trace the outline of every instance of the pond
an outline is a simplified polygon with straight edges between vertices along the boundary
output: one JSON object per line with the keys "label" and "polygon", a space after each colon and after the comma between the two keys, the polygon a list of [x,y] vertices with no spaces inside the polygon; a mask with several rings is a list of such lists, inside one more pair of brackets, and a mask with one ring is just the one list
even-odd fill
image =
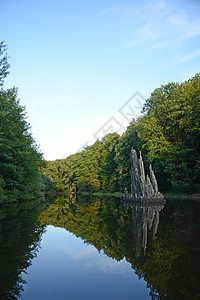
{"label": "pond", "polygon": [[125,203],[120,198],[108,197],[101,198],[84,196],[78,197],[70,195],[51,199],[17,204],[1,205],[0,213],[0,299],[121,299],[200,299],[200,202],[189,200],[167,200],[166,205],[136,205]]}

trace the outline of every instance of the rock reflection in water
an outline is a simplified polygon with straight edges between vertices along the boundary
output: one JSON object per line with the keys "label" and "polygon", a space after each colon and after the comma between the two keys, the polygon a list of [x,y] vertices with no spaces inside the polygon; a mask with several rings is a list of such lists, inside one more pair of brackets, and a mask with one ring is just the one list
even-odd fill
{"label": "rock reflection in water", "polygon": [[132,215],[134,231],[134,252],[136,257],[139,257],[141,253],[142,249],[143,249],[145,255],[148,239],[148,230],[151,231],[153,240],[155,240],[155,236],[157,232],[159,223],[159,219],[160,211],[164,208],[164,204],[140,204],[142,205],[132,202],[124,202],[125,209],[127,212],[130,207],[132,210]]}

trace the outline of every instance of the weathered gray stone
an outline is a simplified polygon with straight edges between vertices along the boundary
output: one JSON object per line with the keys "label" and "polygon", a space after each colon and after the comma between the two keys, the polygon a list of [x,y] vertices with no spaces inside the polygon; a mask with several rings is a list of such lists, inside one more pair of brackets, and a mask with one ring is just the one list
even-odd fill
{"label": "weathered gray stone", "polygon": [[151,164],[149,167],[149,173],[150,175],[145,176],[144,164],[143,161],[142,156],[140,151],[140,155],[139,160],[136,152],[133,148],[131,151],[131,195],[128,195],[127,190],[128,189],[125,190],[124,197],[126,199],[138,201],[157,202],[165,202],[163,195],[158,191],[158,186],[156,178],[153,170]]}

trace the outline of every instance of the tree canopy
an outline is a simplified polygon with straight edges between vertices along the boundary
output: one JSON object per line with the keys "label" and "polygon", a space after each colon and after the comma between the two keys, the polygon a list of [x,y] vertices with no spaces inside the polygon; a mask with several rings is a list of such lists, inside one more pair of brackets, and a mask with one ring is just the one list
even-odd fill
{"label": "tree canopy", "polygon": [[25,108],[21,106],[17,94],[17,88],[12,88],[7,90],[3,89],[4,80],[9,72],[9,65],[6,45],[1,41],[0,46],[0,196],[1,202],[5,197],[18,198],[25,198],[29,193],[37,194],[40,189],[46,186],[51,187],[50,180],[60,191],[83,192],[81,191],[94,192],[100,190],[108,192],[122,191],[126,188],[130,189],[130,151],[133,147],[137,152],[142,151],[145,167],[152,163],[161,191],[165,191],[172,188],[178,192],[192,191],[195,185],[200,184],[200,74],[197,74],[192,78],[182,83],[169,83],[154,90],[144,106],[142,116],[136,120],[132,120],[124,133],[120,137],[116,132],[105,135],[101,141],[97,140],[93,145],[87,147],[82,151],[66,158],[47,163],[42,176],[38,174],[38,169],[43,163],[41,154],[30,132],[30,125],[27,121]]}
{"label": "tree canopy", "polygon": [[154,90],[149,99],[147,99],[143,109],[143,115],[137,120],[132,120],[124,133],[120,136],[116,133],[109,134],[81,152],[73,155],[63,160],[57,160],[53,162],[48,162],[48,166],[44,173],[49,175],[52,180],[57,186],[59,190],[70,190],[73,184],[75,190],[82,190],[92,191],[100,189],[108,192],[122,191],[126,188],[130,189],[130,151],[133,147],[137,152],[142,151],[146,169],[151,161],[162,192],[173,188],[175,191],[184,192],[192,191],[195,184],[200,184],[200,78],[200,74],[196,74],[194,77],[182,83],[170,83]]}
{"label": "tree canopy", "polygon": [[30,132],[30,124],[27,122],[26,117],[25,107],[21,106],[17,94],[17,90],[15,87],[7,90],[3,90],[3,82],[8,73],[9,65],[7,59],[7,55],[5,54],[6,48],[4,44],[0,42],[0,87],[1,85],[0,94],[0,201],[9,200],[9,201],[13,200],[29,198],[38,194],[41,187],[41,177],[38,171],[39,166],[42,164],[42,156]]}
{"label": "tree canopy", "polygon": [[148,149],[148,157],[150,160],[159,159],[164,168],[164,171],[169,175],[169,179],[173,187],[184,190],[189,189],[194,182],[199,182],[200,174],[200,74],[196,74],[192,79],[180,84],[176,83],[172,83],[162,86],[154,91],[146,102],[144,108],[145,115],[139,119],[137,126],[138,135],[143,142],[143,148]]}

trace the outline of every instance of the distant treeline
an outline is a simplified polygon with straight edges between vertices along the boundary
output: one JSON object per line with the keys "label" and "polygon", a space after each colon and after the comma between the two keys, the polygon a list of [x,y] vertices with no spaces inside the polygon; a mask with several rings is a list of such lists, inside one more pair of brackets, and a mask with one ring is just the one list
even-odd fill
{"label": "distant treeline", "polygon": [[145,168],[151,162],[158,180],[160,190],[165,191],[172,188],[176,191],[183,192],[193,191],[194,186],[200,182],[200,73],[182,84],[170,83],[155,90],[145,104],[143,110],[143,116],[136,120],[132,120],[125,132],[120,136],[116,133],[106,135],[101,141],[97,140],[93,145],[87,147],[82,151],[65,159],[47,162],[45,167],[41,154],[30,132],[30,126],[26,119],[25,108],[19,104],[16,87],[5,91],[3,87],[4,79],[10,73],[5,44],[0,41],[0,202],[11,201],[18,199],[27,199],[38,196],[41,190],[45,191],[53,188],[54,183],[59,191],[86,192],[93,192],[101,190],[108,192],[124,191],[126,186],[130,192],[130,153],[132,146],[137,152],[141,151],[145,162]]}
{"label": "distant treeline", "polygon": [[159,184],[160,191],[173,190],[179,192],[195,192],[194,186],[198,186],[200,182],[200,72],[192,78],[180,84],[176,83],[170,83],[154,90],[150,97],[145,103],[142,116],[136,120],[132,120],[127,129],[121,136],[117,133],[107,134],[101,141],[97,140],[93,145],[87,147],[82,151],[63,159],[53,161],[49,161],[47,167],[43,169],[43,173],[54,183],[59,191],[82,192],[82,191],[93,192],[101,190],[108,192],[124,191],[126,186],[130,192],[130,154],[131,148],[135,148],[137,152],[141,151],[144,159],[146,168],[151,161]]}
{"label": "distant treeline", "polygon": [[6,51],[6,47],[2,41],[0,44],[0,202],[14,201],[20,199],[29,199],[38,196],[42,190],[53,185],[44,175],[39,172],[39,168],[44,165],[44,161],[32,136],[29,130],[31,125],[26,120],[26,115],[25,108],[20,105],[17,94],[17,89],[13,88],[6,90],[3,89],[4,80],[9,72],[9,66]]}

